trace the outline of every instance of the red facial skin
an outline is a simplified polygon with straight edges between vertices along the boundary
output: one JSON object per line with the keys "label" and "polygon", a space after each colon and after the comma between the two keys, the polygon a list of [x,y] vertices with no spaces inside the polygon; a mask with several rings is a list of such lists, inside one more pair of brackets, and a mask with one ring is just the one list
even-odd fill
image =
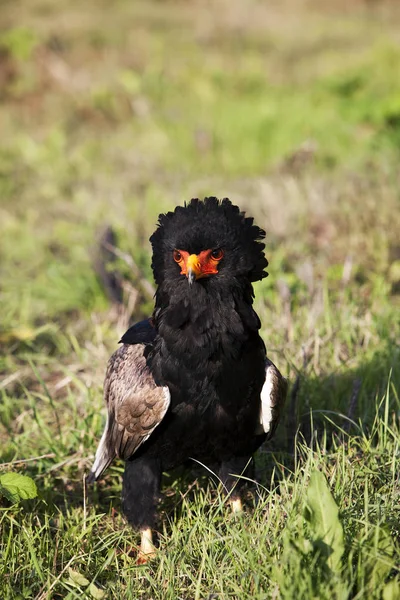
{"label": "red facial skin", "polygon": [[201,252],[197,255],[193,254],[189,255],[188,251],[175,249],[174,252],[174,259],[181,268],[181,274],[188,276],[189,274],[189,269],[195,276],[196,280],[211,275],[218,273],[218,264],[224,256],[224,252],[220,249],[212,250],[214,249],[208,249]]}

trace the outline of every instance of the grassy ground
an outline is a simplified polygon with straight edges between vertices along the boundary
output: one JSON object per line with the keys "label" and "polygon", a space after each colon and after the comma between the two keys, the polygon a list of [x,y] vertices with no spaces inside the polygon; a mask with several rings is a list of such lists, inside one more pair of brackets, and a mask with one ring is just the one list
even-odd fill
{"label": "grassy ground", "polygon": [[[0,383],[0,473],[11,469],[34,478],[40,498],[12,506],[5,498],[0,505],[0,598],[17,598],[291,599],[400,598],[399,370],[400,214],[398,161],[400,137],[400,13],[394,3],[329,2],[191,2],[163,1],[60,3],[48,0],[5,3],[1,5],[0,58]],[[232,517],[216,485],[197,469],[193,475],[166,476],[159,528],[160,553],[151,565],[138,567],[126,552],[138,540],[119,516],[120,464],[85,496],[82,485],[104,423],[101,389],[106,361],[127,325],[152,311],[149,237],[159,213],[196,195],[228,196],[255,217],[268,233],[269,278],[256,286],[256,304],[270,356],[292,383],[286,415],[274,442],[257,456],[257,477],[244,516]],[[112,306],[94,267],[98,257],[98,238],[105,226],[113,226],[122,254],[116,265],[124,280],[124,307]]]}

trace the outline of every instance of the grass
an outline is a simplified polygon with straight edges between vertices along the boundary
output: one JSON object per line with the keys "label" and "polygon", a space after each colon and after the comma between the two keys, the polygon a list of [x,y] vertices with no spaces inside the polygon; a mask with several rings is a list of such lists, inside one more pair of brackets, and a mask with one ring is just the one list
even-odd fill
{"label": "grass", "polygon": [[[399,505],[399,362],[400,220],[398,182],[400,91],[398,76],[400,13],[391,3],[305,3],[217,2],[212,5],[174,0],[118,1],[112,9],[102,2],[68,3],[34,0],[3,4],[0,37],[0,257],[0,472],[16,471],[34,478],[40,497],[14,505],[3,499],[0,505],[0,597],[5,598],[120,598],[223,599],[400,598]],[[275,439],[257,455],[257,484],[250,485],[245,514],[232,517],[217,485],[197,466],[192,474],[166,474],[159,526],[160,552],[149,566],[137,566],[127,552],[139,540],[120,517],[121,464],[114,465],[97,487],[84,493],[83,482],[103,426],[102,382],[107,359],[126,327],[152,311],[149,238],[158,214],[193,196],[228,196],[266,227],[270,277],[256,285],[256,304],[269,354],[292,383],[286,413]],[[114,265],[124,280],[124,306],[113,306],[96,271],[101,233],[107,225],[115,230],[121,255]],[[312,483],[315,471],[323,473],[339,515],[331,520],[332,531],[344,533],[340,553],[334,552],[335,542],[309,517],[314,500]]]}

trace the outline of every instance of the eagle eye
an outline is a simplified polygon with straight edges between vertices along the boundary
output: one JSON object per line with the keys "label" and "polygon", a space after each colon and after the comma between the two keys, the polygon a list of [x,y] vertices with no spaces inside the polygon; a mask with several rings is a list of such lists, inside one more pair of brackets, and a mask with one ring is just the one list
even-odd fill
{"label": "eagle eye", "polygon": [[218,261],[222,259],[224,255],[223,249],[219,248],[217,249],[216,249],[211,252],[211,256],[213,259]]}
{"label": "eagle eye", "polygon": [[174,260],[178,263],[182,261],[182,255],[178,250],[174,250],[173,255]]}

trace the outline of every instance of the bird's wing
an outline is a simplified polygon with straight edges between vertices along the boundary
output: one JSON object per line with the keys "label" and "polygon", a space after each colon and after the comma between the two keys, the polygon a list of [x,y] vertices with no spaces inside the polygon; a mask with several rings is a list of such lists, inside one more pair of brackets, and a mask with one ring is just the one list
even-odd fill
{"label": "bird's wing", "polygon": [[143,354],[145,346],[142,342],[134,344],[123,344],[113,355],[109,361],[104,384],[104,395],[108,411],[106,426],[97,450],[95,460],[88,481],[95,481],[110,464],[115,457],[119,457],[125,460],[129,459],[134,453],[149,437],[162,420],[170,404],[170,393],[168,387],[157,386],[147,364]]}
{"label": "bird's wing", "polygon": [[153,325],[152,319],[145,319],[134,325],[129,328],[121,338],[120,342],[126,344],[151,344],[155,339],[156,335],[156,331]]}
{"label": "bird's wing", "polygon": [[258,434],[267,433],[267,440],[272,437],[279,422],[281,410],[285,401],[287,390],[287,380],[281,374],[275,365],[267,357],[265,372],[265,381],[261,393],[261,397],[260,416],[257,431]]}

